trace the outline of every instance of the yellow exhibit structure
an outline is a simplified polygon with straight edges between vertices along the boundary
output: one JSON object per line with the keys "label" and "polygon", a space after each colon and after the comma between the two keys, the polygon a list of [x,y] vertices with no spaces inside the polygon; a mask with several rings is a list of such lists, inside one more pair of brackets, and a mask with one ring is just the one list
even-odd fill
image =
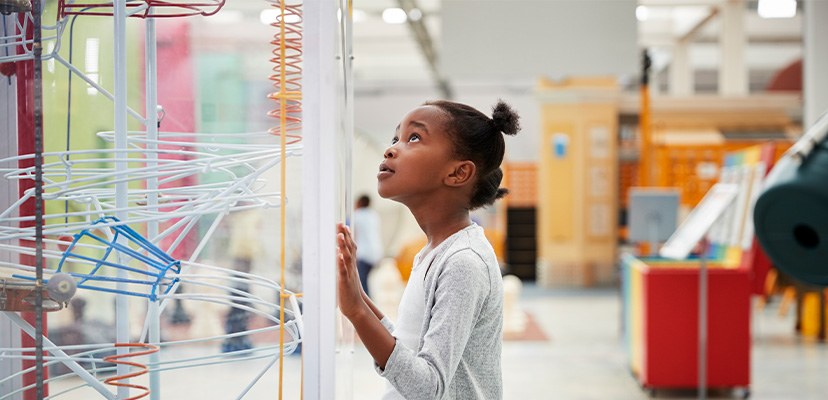
{"label": "yellow exhibit structure", "polygon": [[620,91],[614,78],[572,78],[559,82],[541,81],[536,95],[541,108],[541,135],[538,178],[538,241],[537,280],[541,286],[587,286],[613,283],[616,255],[618,192],[617,186],[618,174],[617,151],[618,108]]}

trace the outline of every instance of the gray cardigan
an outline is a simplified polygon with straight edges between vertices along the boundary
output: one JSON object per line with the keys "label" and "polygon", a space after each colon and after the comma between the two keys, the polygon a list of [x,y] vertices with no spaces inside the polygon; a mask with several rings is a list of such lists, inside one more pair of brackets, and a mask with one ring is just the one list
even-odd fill
{"label": "gray cardigan", "polygon": [[[377,369],[407,400],[434,399],[502,399],[501,357],[502,315],[502,278],[494,252],[484,235],[482,228],[474,224],[449,237],[454,242],[444,247],[443,253],[435,256],[425,278],[425,308],[419,348],[415,351],[397,342],[384,370]],[[386,328],[393,332],[393,326],[387,317],[382,321]]]}

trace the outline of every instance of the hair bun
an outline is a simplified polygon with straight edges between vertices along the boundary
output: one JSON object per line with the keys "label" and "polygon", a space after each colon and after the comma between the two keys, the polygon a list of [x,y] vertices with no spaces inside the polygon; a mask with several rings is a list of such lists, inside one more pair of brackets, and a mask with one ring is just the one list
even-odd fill
{"label": "hair bun", "polygon": [[493,107],[492,120],[498,130],[507,135],[515,135],[520,129],[519,120],[519,116],[507,103],[502,100],[498,100],[497,104]]}

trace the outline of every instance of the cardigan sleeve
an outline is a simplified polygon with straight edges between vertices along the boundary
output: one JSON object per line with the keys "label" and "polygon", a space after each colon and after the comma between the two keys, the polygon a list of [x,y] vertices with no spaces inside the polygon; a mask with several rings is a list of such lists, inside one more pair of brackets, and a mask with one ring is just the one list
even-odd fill
{"label": "cardigan sleeve", "polygon": [[393,334],[394,330],[394,325],[390,318],[388,316],[384,316],[382,320],[380,321],[383,326],[384,326],[388,332]]}
{"label": "cardigan sleeve", "polygon": [[436,284],[426,289],[434,291],[433,302],[426,310],[428,325],[422,340],[422,348],[418,353],[397,341],[385,369],[379,372],[407,399],[413,400],[438,399],[443,397],[460,363],[472,332],[484,303],[491,289],[484,261],[474,252],[468,249],[464,249],[448,256],[443,264],[431,272],[438,274]]}

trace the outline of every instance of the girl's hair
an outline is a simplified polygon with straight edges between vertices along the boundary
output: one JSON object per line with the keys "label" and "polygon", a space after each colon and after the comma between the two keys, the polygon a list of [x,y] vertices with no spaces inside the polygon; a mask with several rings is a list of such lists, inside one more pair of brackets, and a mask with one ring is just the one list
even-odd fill
{"label": "girl's hair", "polygon": [[500,167],[505,151],[505,142],[502,133],[508,135],[514,135],[520,130],[518,114],[504,101],[499,100],[493,108],[492,117],[490,118],[476,109],[467,105],[444,100],[426,102],[425,105],[436,106],[449,116],[447,124],[449,136],[454,144],[455,155],[461,159],[471,160],[477,168],[477,178],[469,205],[471,210],[484,206],[493,204],[495,200],[501,198],[507,194],[509,190],[499,187],[503,177],[503,172]]}

